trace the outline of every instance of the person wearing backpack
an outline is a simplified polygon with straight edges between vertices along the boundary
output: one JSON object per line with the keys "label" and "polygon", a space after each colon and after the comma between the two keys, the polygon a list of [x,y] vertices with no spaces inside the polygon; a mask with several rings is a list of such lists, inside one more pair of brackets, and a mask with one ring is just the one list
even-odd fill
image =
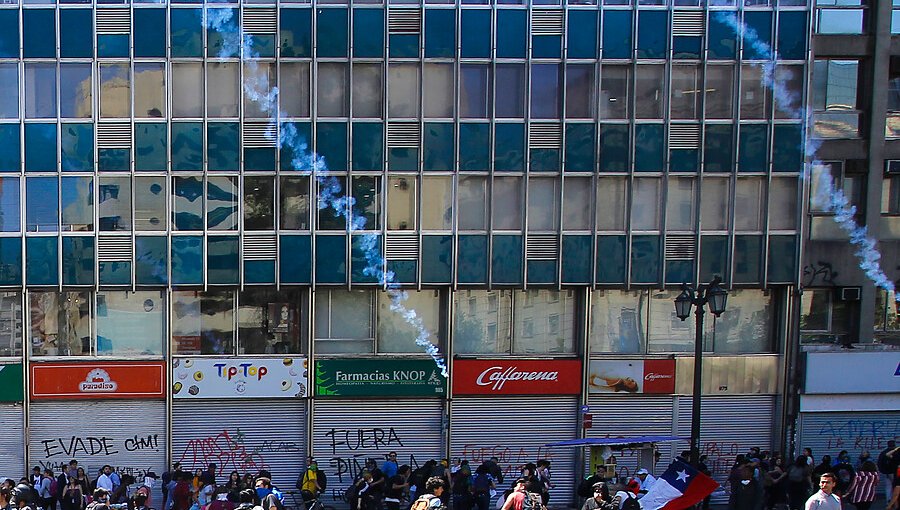
{"label": "person wearing backpack", "polygon": [[440,477],[430,477],[424,484],[423,491],[425,492],[415,500],[409,510],[448,510],[442,501],[441,497],[445,489],[444,480]]}
{"label": "person wearing backpack", "polygon": [[521,477],[515,481],[513,492],[507,497],[501,510],[545,510],[545,507],[543,506],[540,494],[532,492],[528,492],[527,488],[528,480]]}
{"label": "person wearing backpack", "polygon": [[494,480],[489,471],[490,469],[486,463],[482,463],[476,470],[472,482],[472,493],[478,510],[488,510],[490,506],[491,495],[491,490],[495,488]]}

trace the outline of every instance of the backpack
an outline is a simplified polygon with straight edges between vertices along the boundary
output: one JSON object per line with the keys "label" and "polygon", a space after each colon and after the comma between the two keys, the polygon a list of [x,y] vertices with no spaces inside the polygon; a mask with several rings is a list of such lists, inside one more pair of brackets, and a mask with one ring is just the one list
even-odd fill
{"label": "backpack", "polygon": [[59,488],[57,479],[53,478],[50,484],[49,491],[50,491],[51,497],[57,497],[58,495]]}
{"label": "backpack", "polygon": [[788,478],[790,482],[798,483],[803,482],[806,477],[804,469],[797,466],[791,466],[788,473]]}
{"label": "backpack", "polygon": [[879,454],[877,461],[877,467],[879,472],[883,474],[893,474],[893,461],[888,456],[885,450]]}
{"label": "backpack", "polygon": [[635,496],[630,493],[622,504],[621,510],[640,510],[641,508],[640,504]]}
{"label": "backpack", "polygon": [[542,499],[540,494],[530,492],[526,492],[525,497],[523,501],[522,510],[546,510],[543,504]]}
{"label": "backpack", "polygon": [[475,495],[479,495],[488,494],[490,487],[490,480],[487,474],[482,473],[475,476],[472,484],[472,488]]}
{"label": "backpack", "polygon": [[432,494],[426,494],[417,498],[413,503],[410,508],[410,510],[429,510],[431,504],[431,500],[437,497]]}

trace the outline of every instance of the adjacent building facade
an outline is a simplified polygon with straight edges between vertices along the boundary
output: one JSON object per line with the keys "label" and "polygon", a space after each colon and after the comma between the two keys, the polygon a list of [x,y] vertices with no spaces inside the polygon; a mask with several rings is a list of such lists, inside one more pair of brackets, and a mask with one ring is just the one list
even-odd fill
{"label": "adjacent building facade", "polygon": [[[799,414],[796,373],[808,330],[818,268],[807,271],[824,218],[807,207],[802,106],[827,97],[809,129],[817,136],[846,135],[846,110],[819,85],[842,87],[853,72],[887,78],[889,5],[826,8],[798,0],[639,1],[451,1],[195,2],[20,1],[0,4],[0,378],[21,382],[0,395],[0,474],[20,475],[27,464],[54,467],[76,457],[91,471],[107,463],[137,475],[178,461],[192,469],[217,461],[224,474],[269,468],[280,486],[291,487],[311,452],[327,472],[335,497],[371,459],[393,450],[414,467],[431,458],[499,459],[510,479],[524,462],[552,458],[558,503],[570,500],[585,463],[581,451],[547,448],[546,443],[585,436],[688,435],[694,325],[675,318],[673,301],[682,283],[703,284],[719,274],[730,290],[727,311],[705,325],[703,445],[717,478],[724,480],[734,456],[753,446],[784,450]],[[881,179],[890,145],[857,121],[856,139],[827,141],[819,157],[858,151],[845,166],[868,176],[864,220],[889,236],[892,208],[878,215],[878,192],[894,198],[892,179]],[[857,12],[873,46],[831,45],[877,52],[861,66],[820,60],[824,29]],[[862,286],[858,332],[896,328],[896,309],[859,278],[839,285]],[[375,269],[392,272],[429,337],[398,314],[390,293],[372,275],[371,245],[379,254]],[[735,22],[749,27],[776,55],[734,34]],[[446,378],[422,345],[438,345],[449,370]],[[274,113],[254,96],[278,88]],[[687,442],[660,447],[664,463]],[[785,93],[774,93],[765,81],[769,68]],[[321,201],[334,188],[353,201]],[[633,473],[637,461],[623,456],[620,470]],[[867,322],[876,308],[894,322]],[[878,85],[870,101],[883,105],[886,91]],[[230,27],[251,36],[240,48]],[[583,428],[584,413],[593,414],[593,428]]]}

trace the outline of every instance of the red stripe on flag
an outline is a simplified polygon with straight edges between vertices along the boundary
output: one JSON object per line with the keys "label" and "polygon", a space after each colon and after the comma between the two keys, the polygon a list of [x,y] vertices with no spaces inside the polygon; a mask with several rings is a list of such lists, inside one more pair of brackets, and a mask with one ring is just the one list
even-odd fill
{"label": "red stripe on flag", "polygon": [[719,485],[715,480],[699,472],[692,481],[687,486],[683,495],[668,502],[661,510],[682,510],[692,506],[698,503],[713,492]]}

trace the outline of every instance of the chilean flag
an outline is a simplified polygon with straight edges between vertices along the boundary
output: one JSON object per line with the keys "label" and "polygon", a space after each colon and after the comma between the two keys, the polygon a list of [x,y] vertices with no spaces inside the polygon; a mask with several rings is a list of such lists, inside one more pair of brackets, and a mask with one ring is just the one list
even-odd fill
{"label": "chilean flag", "polygon": [[639,501],[643,510],[678,510],[687,508],[701,501],[720,486],[717,482],[680,460],[676,460],[668,468],[653,484]]}

